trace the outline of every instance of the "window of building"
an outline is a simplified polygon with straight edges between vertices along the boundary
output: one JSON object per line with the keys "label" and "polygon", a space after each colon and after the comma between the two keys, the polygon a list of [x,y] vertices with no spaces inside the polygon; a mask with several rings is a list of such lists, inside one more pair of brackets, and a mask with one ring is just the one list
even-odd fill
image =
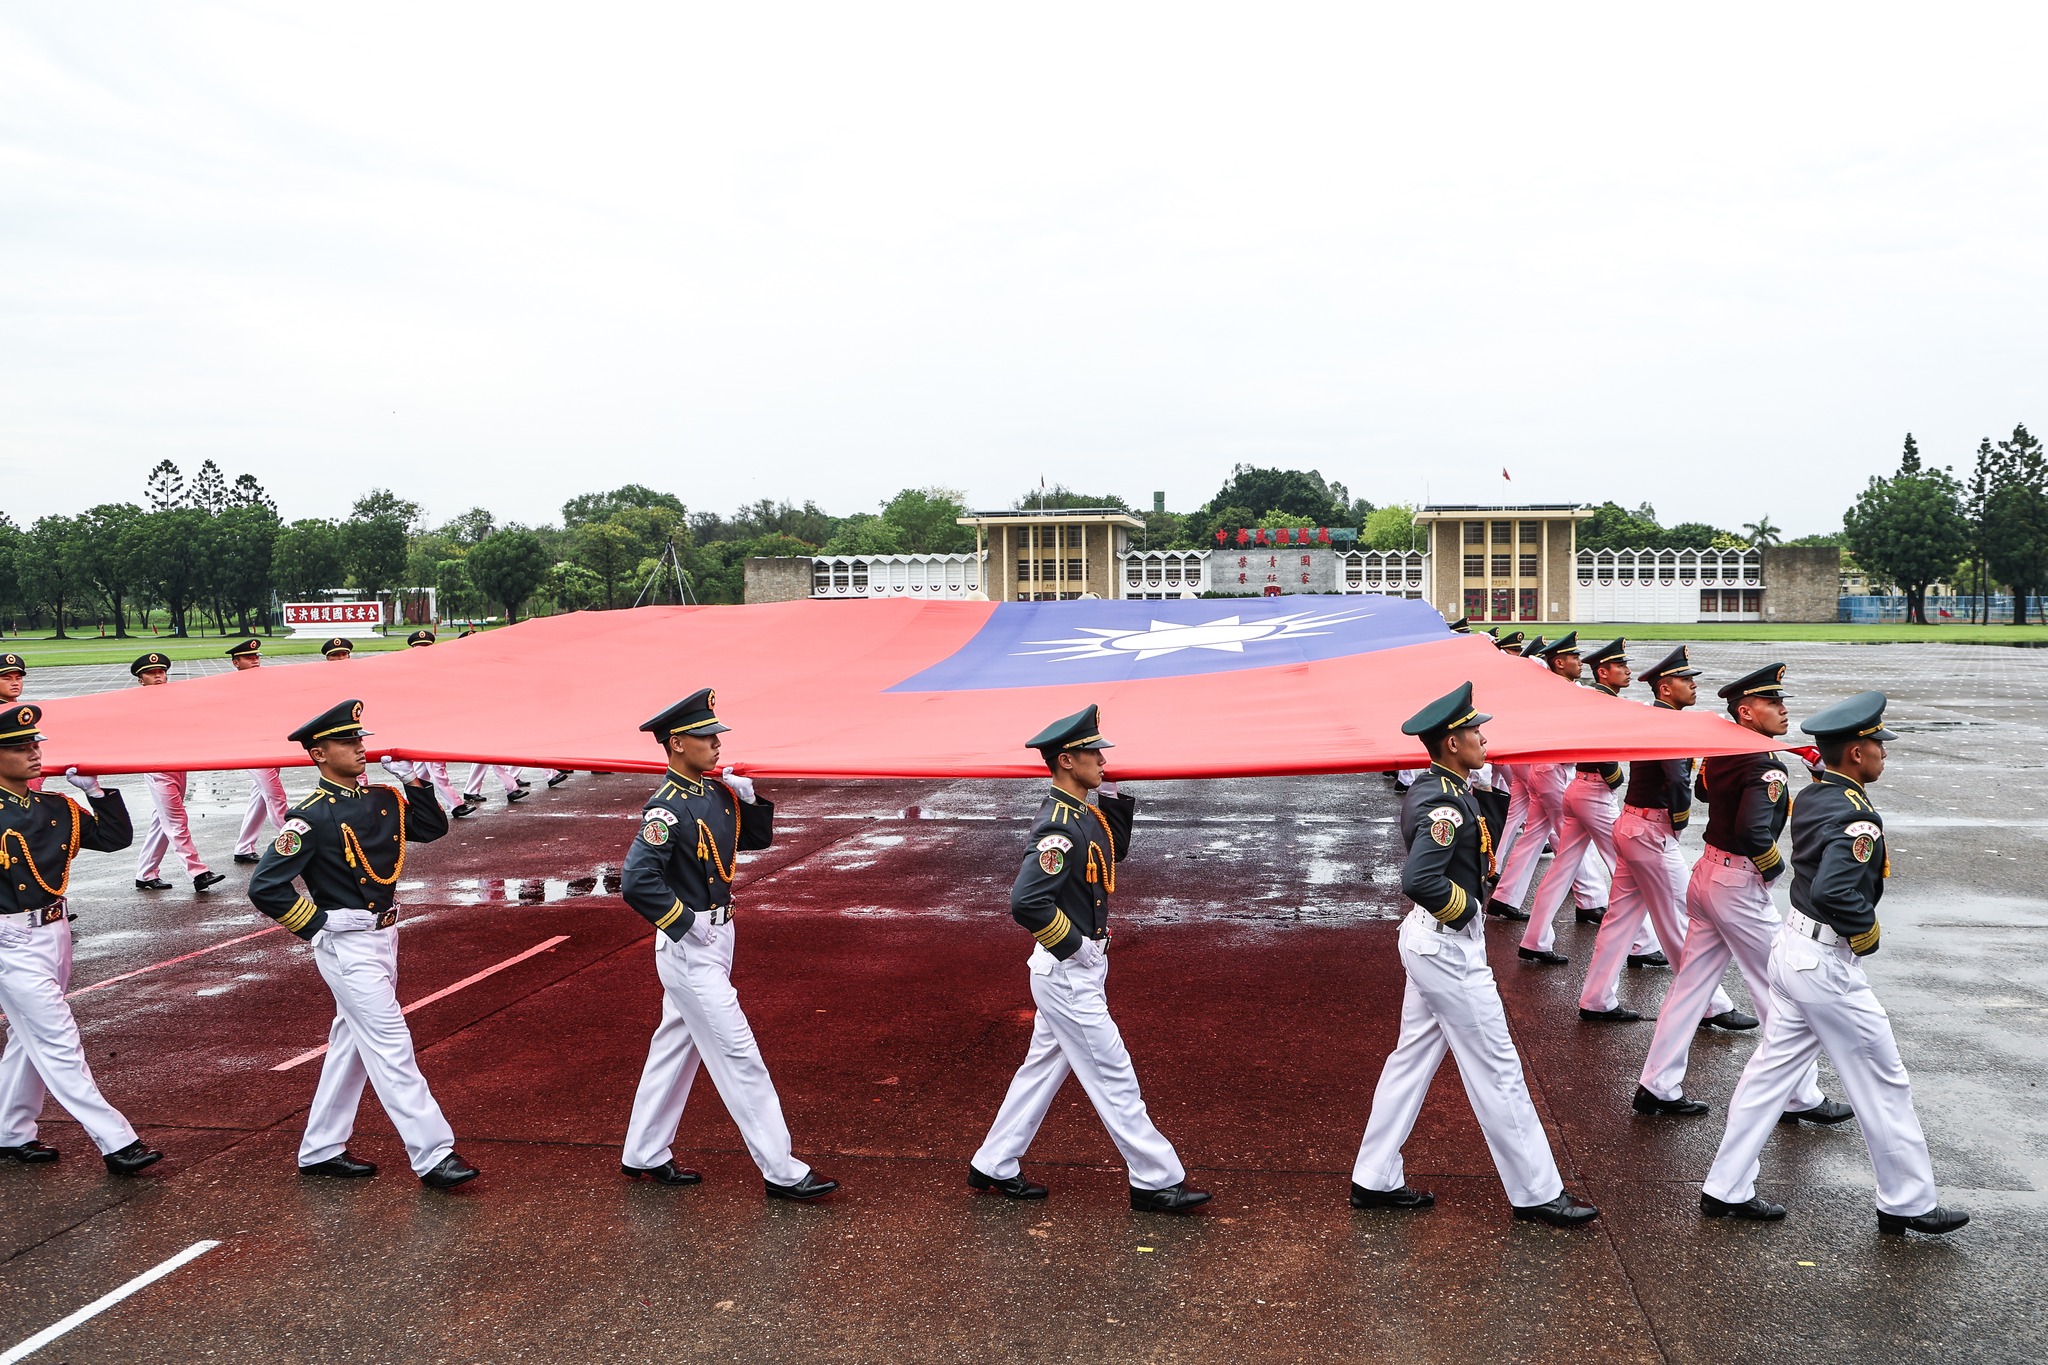
{"label": "window of building", "polygon": [[1742,590],[1742,610],[1746,613],[1761,613],[1761,590]]}
{"label": "window of building", "polygon": [[1467,521],[1463,523],[1463,540],[1466,545],[1483,545],[1485,541],[1486,527],[1484,522]]}
{"label": "window of building", "polygon": [[1506,621],[1513,621],[1513,597],[1512,590],[1504,588],[1491,589],[1491,615],[1493,620]]}
{"label": "window of building", "polygon": [[1465,593],[1465,615],[1475,621],[1484,621],[1486,617],[1486,588],[1466,588]]}
{"label": "window of building", "polygon": [[1720,594],[1718,589],[1703,589],[1700,593],[1700,612],[1702,616],[1718,614],[1719,609]]}
{"label": "window of building", "polygon": [[1463,557],[1463,572],[1465,577],[1474,578],[1485,576],[1485,561],[1486,557],[1482,554],[1468,554]]}
{"label": "window of building", "polygon": [[1497,521],[1492,524],[1492,539],[1494,543],[1504,545],[1511,542],[1513,523],[1508,521]]}
{"label": "window of building", "polygon": [[1519,563],[1518,572],[1520,576],[1528,578],[1538,577],[1538,556],[1533,554],[1522,554],[1518,557]]}
{"label": "window of building", "polygon": [[1521,588],[1519,592],[1519,620],[1526,622],[1538,620],[1538,590],[1533,588]]}
{"label": "window of building", "polygon": [[1531,545],[1539,543],[1541,537],[1540,522],[1531,520],[1525,520],[1520,523],[1520,542],[1525,545]]}
{"label": "window of building", "polygon": [[1506,554],[1493,554],[1492,559],[1492,573],[1498,577],[1506,577],[1510,575],[1513,556]]}

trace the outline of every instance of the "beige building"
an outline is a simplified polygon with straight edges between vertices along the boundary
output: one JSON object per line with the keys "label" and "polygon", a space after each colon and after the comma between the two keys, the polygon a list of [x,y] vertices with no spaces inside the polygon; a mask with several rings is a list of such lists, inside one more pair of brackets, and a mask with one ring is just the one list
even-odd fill
{"label": "beige building", "polygon": [[990,601],[1047,601],[1075,599],[1087,595],[1103,598],[1121,597],[1122,557],[1128,550],[1131,531],[1142,531],[1146,524],[1137,514],[1117,509],[1052,509],[970,513],[958,522],[976,529],[978,562],[986,567],[985,592]]}
{"label": "beige building", "polygon": [[1449,619],[1465,616],[1476,624],[1556,622],[1574,619],[1576,524],[1594,514],[1590,507],[1557,503],[1553,505],[1430,505],[1418,512],[1416,522],[1428,530],[1429,567],[1426,599]]}

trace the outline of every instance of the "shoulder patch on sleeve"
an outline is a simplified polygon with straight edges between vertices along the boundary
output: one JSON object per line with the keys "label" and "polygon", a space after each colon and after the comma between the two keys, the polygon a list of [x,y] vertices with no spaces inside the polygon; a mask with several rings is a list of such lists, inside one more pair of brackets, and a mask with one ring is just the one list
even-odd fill
{"label": "shoulder patch on sleeve", "polygon": [[1859,863],[1868,862],[1872,857],[1882,832],[1880,827],[1871,821],[1859,820],[1850,823],[1843,832],[1851,839],[1851,854]]}
{"label": "shoulder patch on sleeve", "polygon": [[1040,842],[1037,861],[1045,875],[1054,876],[1058,875],[1063,871],[1065,863],[1065,853],[1070,846],[1067,841],[1057,836],[1049,836]]}
{"label": "shoulder patch on sleeve", "polygon": [[1788,773],[1782,768],[1771,764],[1762,769],[1760,776],[1765,787],[1768,799],[1774,804],[1780,800],[1783,795]]}
{"label": "shoulder patch on sleeve", "polygon": [[647,808],[643,814],[643,819],[648,822],[659,822],[665,824],[675,824],[680,818],[677,813],[663,806],[655,805]]}
{"label": "shoulder patch on sleeve", "polygon": [[1447,821],[1455,827],[1461,827],[1465,819],[1465,813],[1455,806],[1444,805],[1429,810],[1427,818],[1433,823],[1440,821]]}
{"label": "shoulder patch on sleeve", "polygon": [[1050,849],[1056,849],[1063,853],[1071,851],[1072,843],[1068,837],[1057,833],[1052,833],[1044,836],[1036,842],[1036,847],[1040,852]]}
{"label": "shoulder patch on sleeve", "polygon": [[1455,807],[1447,805],[1437,807],[1428,812],[1429,827],[1428,832],[1433,841],[1440,846],[1448,847],[1454,842],[1458,830],[1464,822],[1464,813]]}

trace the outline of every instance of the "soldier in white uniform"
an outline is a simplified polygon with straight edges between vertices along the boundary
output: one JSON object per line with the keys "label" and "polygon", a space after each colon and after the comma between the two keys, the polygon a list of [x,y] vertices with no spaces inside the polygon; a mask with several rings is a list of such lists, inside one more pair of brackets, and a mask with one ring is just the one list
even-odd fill
{"label": "soldier in white uniform", "polygon": [[[159,772],[142,774],[153,805],[150,823],[139,848],[135,883],[138,890],[171,890],[171,884],[158,876],[165,855],[174,849],[193,880],[194,892],[204,893],[226,877],[208,869],[197,851],[184,801],[190,775],[183,772]],[[152,651],[131,663],[131,673],[144,688],[167,685],[169,661],[166,655]]]}
{"label": "soldier in white uniform", "polygon": [[[239,832],[233,857],[235,863],[253,865],[261,861],[258,851],[266,822],[280,829],[287,817],[287,800],[279,769],[248,769],[252,789]],[[259,668],[262,663],[260,639],[249,638],[225,651],[236,671],[245,672]]]}
{"label": "soldier in white uniform", "polygon": [[[1517,832],[1514,812],[1509,815],[1510,832],[1501,880],[1489,900],[1488,912],[1505,918],[1529,920],[1517,953],[1522,960],[1555,965],[1569,961],[1568,956],[1554,951],[1554,922],[1520,912],[1544,850],[1561,831],[1563,798],[1574,771],[1568,763],[1534,763],[1515,766],[1515,796],[1524,802],[1526,812]],[[1581,923],[1597,924],[1604,910],[1607,892],[1607,870],[1597,857],[1584,857],[1575,872],[1576,919]],[[1576,683],[1583,669],[1575,631],[1543,647],[1536,656],[1553,675]]]}
{"label": "soldier in white uniform", "polygon": [[[464,817],[472,813],[481,798],[474,805],[454,785],[446,761],[422,761],[410,765],[428,778],[444,808],[454,817]],[[418,629],[407,635],[406,646],[408,650],[433,646],[436,641],[436,633],[428,629]]]}
{"label": "soldier in white uniform", "polygon": [[1827,770],[1799,798],[1791,815],[1792,909],[1775,939],[1768,963],[1769,1021],[1731,1100],[1728,1126],[1699,1198],[1703,1216],[1772,1221],[1785,1217],[1785,1208],[1755,1193],[1761,1149],[1820,1052],[1825,1051],[1851,1099],[1874,1167],[1879,1232],[1945,1234],[1969,1222],[1966,1211],[1940,1207],[1927,1144],[1913,1105],[1910,1084],[1885,1010],[1875,996],[1858,960],[1879,950],[1880,932],[1876,911],[1890,868],[1882,821],[1866,790],[1885,770],[1887,742],[1898,737],[1883,726],[1886,695],[1871,690],[1813,716],[1801,727],[1816,739]]}
{"label": "soldier in white uniform", "polygon": [[1030,989],[1037,1011],[1027,1056],[1015,1074],[984,1142],[969,1163],[968,1186],[1022,1200],[1046,1198],[1047,1188],[1021,1175],[1021,1160],[1068,1075],[1077,1077],[1127,1166],[1130,1206],[1137,1211],[1183,1214],[1208,1202],[1211,1194],[1188,1186],[1178,1154],[1149,1118],[1130,1056],[1106,1002],[1108,919],[1119,863],[1128,853],[1135,803],[1132,797],[1102,794],[1106,747],[1095,705],[1053,723],[1026,744],[1040,753],[1054,779],[1031,830],[1030,844],[1011,892],[1011,915],[1038,941],[1028,960]]}
{"label": "soldier in white uniform", "polygon": [[1351,1178],[1350,1203],[1356,1209],[1420,1210],[1434,1205],[1433,1194],[1407,1186],[1402,1152],[1444,1054],[1451,1052],[1517,1218],[1563,1227],[1584,1226],[1598,1211],[1566,1191],[1528,1089],[1486,954],[1481,913],[1494,872],[1492,822],[1502,818],[1469,785],[1469,776],[1486,761],[1481,725],[1492,717],[1476,711],[1469,682],[1421,710],[1403,726],[1404,733],[1419,736],[1433,764],[1405,798],[1400,827],[1407,849],[1401,890],[1416,905],[1399,929],[1399,953],[1406,976],[1399,1039],[1383,1069]]}

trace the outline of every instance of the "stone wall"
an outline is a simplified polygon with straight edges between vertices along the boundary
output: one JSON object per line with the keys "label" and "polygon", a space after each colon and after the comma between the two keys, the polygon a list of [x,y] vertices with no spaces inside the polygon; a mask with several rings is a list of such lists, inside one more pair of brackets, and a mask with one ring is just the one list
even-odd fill
{"label": "stone wall", "polygon": [[813,561],[808,557],[750,557],[745,564],[744,602],[750,604],[788,601],[809,598],[811,594]]}
{"label": "stone wall", "polygon": [[1838,617],[1840,586],[1840,550],[1835,547],[1764,547],[1762,551],[1763,620],[1782,622],[1835,622]]}

